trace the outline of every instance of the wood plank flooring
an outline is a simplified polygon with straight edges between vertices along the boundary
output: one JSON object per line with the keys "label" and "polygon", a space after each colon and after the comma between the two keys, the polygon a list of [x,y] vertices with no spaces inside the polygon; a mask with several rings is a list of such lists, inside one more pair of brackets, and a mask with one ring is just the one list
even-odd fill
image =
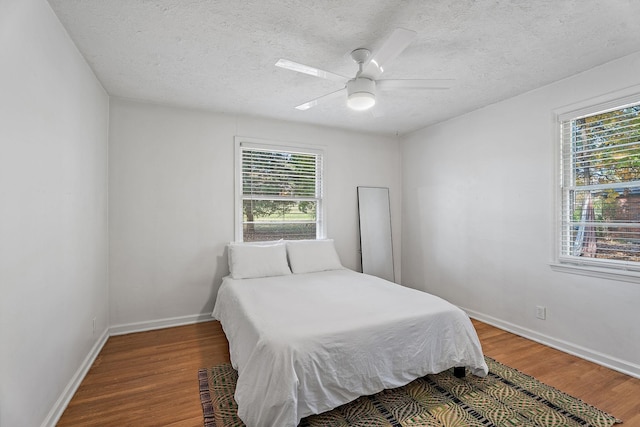
{"label": "wood plank flooring", "polygon": [[[197,369],[229,361],[228,343],[219,323],[214,321],[191,325],[113,337],[109,339],[59,421],[58,426],[202,426],[202,410],[200,405],[197,376]],[[485,354],[585,401],[623,420],[626,427],[640,426],[640,379],[636,379],[550,348],[474,320]]]}
{"label": "wood plank flooring", "polygon": [[215,321],[126,335],[110,337],[60,419],[58,426],[203,426],[203,420],[198,387],[197,369],[229,361],[228,343],[219,323]]}

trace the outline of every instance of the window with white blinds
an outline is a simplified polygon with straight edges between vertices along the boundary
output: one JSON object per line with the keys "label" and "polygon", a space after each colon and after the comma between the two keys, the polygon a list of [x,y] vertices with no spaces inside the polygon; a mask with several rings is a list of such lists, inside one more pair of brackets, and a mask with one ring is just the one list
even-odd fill
{"label": "window with white blinds", "polygon": [[636,97],[635,102],[619,101],[617,106],[601,106],[560,116],[561,144],[561,228],[559,261],[563,262],[640,271],[640,98]]}
{"label": "window with white blinds", "polygon": [[322,216],[322,166],[323,158],[322,151],[308,148],[288,147],[239,141],[237,189],[238,197],[237,241],[256,241],[314,239],[323,237]]}

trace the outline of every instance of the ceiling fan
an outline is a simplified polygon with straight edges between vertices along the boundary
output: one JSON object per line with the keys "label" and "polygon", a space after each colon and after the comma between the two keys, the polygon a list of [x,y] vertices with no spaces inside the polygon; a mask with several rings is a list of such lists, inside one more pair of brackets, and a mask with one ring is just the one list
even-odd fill
{"label": "ceiling fan", "polygon": [[416,37],[416,32],[402,28],[396,28],[373,55],[370,50],[363,48],[354,49],[351,53],[351,57],[358,65],[358,71],[353,79],[348,77],[285,59],[279,59],[275,65],[282,68],[338,82],[345,86],[340,89],[294,107],[299,110],[306,110],[324,102],[346,95],[348,107],[358,111],[364,111],[374,106],[376,102],[376,90],[383,91],[402,89],[423,90],[448,89],[454,80],[448,79],[379,79],[388,64],[400,54]]}

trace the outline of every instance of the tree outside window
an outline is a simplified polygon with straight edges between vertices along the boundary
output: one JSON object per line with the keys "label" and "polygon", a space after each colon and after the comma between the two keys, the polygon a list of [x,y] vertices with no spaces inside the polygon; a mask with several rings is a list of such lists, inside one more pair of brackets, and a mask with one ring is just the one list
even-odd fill
{"label": "tree outside window", "polygon": [[640,262],[640,104],[632,104],[599,113],[573,118],[562,122],[563,219],[562,256],[607,260]]}
{"label": "tree outside window", "polygon": [[257,148],[253,146],[241,146],[242,212],[242,241],[264,241],[284,239],[290,240],[303,239],[316,239],[319,234],[320,209],[322,200],[321,174],[322,168],[322,157],[321,153],[265,148]]}

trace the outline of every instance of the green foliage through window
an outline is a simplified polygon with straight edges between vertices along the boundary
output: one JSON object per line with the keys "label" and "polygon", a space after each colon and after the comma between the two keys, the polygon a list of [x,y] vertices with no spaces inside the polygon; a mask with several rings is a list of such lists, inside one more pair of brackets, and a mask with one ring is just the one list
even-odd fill
{"label": "green foliage through window", "polygon": [[318,233],[319,211],[322,193],[321,184],[322,156],[317,153],[310,153],[246,147],[241,147],[243,232],[243,241],[260,241],[284,239],[315,239]]}
{"label": "green foliage through window", "polygon": [[569,119],[562,122],[563,216],[563,230],[561,255],[606,260],[640,262],[640,104],[633,104],[594,114]]}

